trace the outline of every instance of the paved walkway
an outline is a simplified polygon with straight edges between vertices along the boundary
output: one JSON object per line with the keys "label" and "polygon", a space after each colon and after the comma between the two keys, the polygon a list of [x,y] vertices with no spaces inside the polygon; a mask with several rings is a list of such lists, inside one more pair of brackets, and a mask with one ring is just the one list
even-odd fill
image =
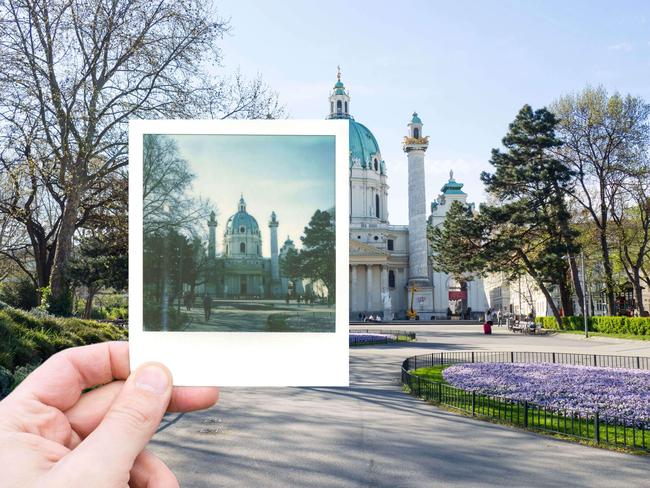
{"label": "paved walkway", "polygon": [[441,350],[517,350],[582,352],[650,356],[650,343],[596,338],[587,340],[575,335],[536,336],[514,335],[497,327],[493,336],[480,335],[480,325],[413,326],[418,333],[418,343],[352,348],[350,357],[351,388],[222,389],[221,402],[212,410],[182,416],[170,415],[150,446],[174,471],[184,487],[454,487],[502,486],[525,487],[609,487],[648,486],[650,458],[624,454],[584,446],[456,415],[436,408],[401,392],[399,373],[401,361],[407,356]]}

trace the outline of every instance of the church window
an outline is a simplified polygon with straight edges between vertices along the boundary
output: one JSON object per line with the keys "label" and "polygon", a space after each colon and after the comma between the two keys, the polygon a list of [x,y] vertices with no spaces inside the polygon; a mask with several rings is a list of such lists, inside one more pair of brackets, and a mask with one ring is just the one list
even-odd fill
{"label": "church window", "polygon": [[240,242],[240,253],[245,253],[246,251],[246,244],[242,242],[241,244]]}
{"label": "church window", "polygon": [[414,137],[415,139],[416,137],[416,139],[420,137],[419,134],[419,130],[418,128],[414,128],[414,133],[413,131]]}
{"label": "church window", "polygon": [[344,103],[345,108],[345,112],[347,115],[348,111],[348,103],[346,100]]}
{"label": "church window", "polygon": [[376,194],[375,197],[375,215],[378,219],[380,215],[380,202],[379,195]]}
{"label": "church window", "polygon": [[379,239],[378,236],[374,236],[374,240],[377,241]]}
{"label": "church window", "polygon": [[394,249],[394,240],[392,239],[388,239],[387,242],[387,248],[389,251],[393,251]]}
{"label": "church window", "polygon": [[395,274],[393,270],[389,270],[388,273],[388,282],[389,288],[395,288]]}
{"label": "church window", "polygon": [[338,100],[337,103],[337,113],[341,114],[342,112],[342,104],[341,100]]}
{"label": "church window", "polygon": [[378,169],[378,161],[376,157],[374,160],[374,168],[376,172]]}
{"label": "church window", "polygon": [[331,110],[330,110],[332,114],[334,111],[334,104],[335,103],[331,102]]}
{"label": "church window", "polygon": [[356,237],[359,239],[361,239],[361,236],[359,235]]}
{"label": "church window", "polygon": [[244,226],[240,226],[240,233],[245,233],[245,228]]}

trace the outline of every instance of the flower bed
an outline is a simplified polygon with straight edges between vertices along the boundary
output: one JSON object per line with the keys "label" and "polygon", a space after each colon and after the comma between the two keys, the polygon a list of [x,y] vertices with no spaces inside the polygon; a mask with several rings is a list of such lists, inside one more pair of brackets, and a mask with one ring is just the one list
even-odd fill
{"label": "flower bed", "polygon": [[598,410],[600,417],[611,417],[626,421],[633,418],[636,425],[650,423],[650,371],[579,366],[544,363],[533,364],[525,363],[468,363],[448,367],[443,372],[444,379],[451,385],[465,390],[493,396],[498,396],[522,402],[527,401],[544,407],[550,410],[570,414],[592,415]]}
{"label": "flower bed", "polygon": [[349,333],[349,345],[361,344],[384,343],[389,342],[393,342],[397,340],[397,336],[391,334],[365,333]]}

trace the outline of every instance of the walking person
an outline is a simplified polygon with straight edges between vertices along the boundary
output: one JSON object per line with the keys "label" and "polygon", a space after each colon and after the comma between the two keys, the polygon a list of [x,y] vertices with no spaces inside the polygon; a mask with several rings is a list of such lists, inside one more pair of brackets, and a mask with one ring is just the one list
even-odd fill
{"label": "walking person", "polygon": [[211,310],[212,302],[211,298],[208,293],[205,293],[205,294],[203,298],[203,303],[205,322],[209,321],[211,314]]}

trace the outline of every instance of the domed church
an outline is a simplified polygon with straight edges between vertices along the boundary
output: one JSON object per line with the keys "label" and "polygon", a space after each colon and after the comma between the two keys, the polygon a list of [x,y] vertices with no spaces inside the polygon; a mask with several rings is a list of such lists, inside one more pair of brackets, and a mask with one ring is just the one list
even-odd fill
{"label": "domed church", "polygon": [[[204,290],[212,296],[228,298],[284,298],[291,288],[295,287],[296,293],[305,294],[301,281],[291,281],[280,273],[277,233],[279,223],[275,211],[271,213],[268,223],[271,237],[271,257],[265,258],[262,254],[262,236],[256,218],[247,211],[247,204],[242,194],[237,207],[237,212],[227,219],[223,236],[223,253],[217,253],[216,230],[218,224],[213,211],[208,222],[209,233],[208,246],[208,272]],[[287,237],[284,248],[293,247],[293,242]]]}
{"label": "domed church", "polygon": [[353,321],[364,315],[381,315],[384,319],[405,318],[406,312],[411,306],[422,319],[447,316],[450,309],[454,313],[463,313],[470,309],[474,312],[485,311],[487,304],[482,281],[478,279],[459,283],[446,274],[435,272],[431,265],[431,253],[427,235],[427,225],[441,225],[452,200],[457,199],[468,205],[466,194],[459,190],[463,185],[454,181],[452,175],[442,188],[442,193],[431,205],[431,214],[427,217],[424,163],[430,139],[423,135],[423,123],[416,112],[411,116],[402,145],[408,161],[408,174],[393,177],[408,177],[409,223],[404,225],[390,224],[387,204],[388,198],[387,165],[381,154],[378,142],[370,130],[351,115],[349,94],[342,81],[339,68],[336,82],[329,97],[329,119],[345,119],[349,121],[350,221],[350,317]]}

